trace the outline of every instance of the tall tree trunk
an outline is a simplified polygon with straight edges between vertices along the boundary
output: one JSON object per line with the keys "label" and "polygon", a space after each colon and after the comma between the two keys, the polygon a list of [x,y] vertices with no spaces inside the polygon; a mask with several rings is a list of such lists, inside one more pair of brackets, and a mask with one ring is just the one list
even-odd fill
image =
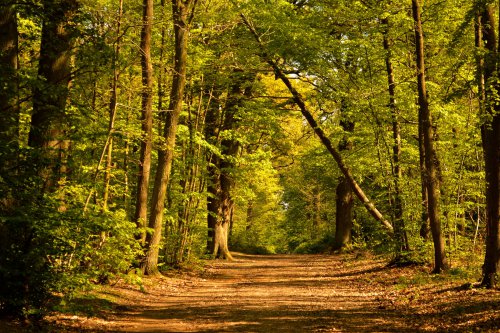
{"label": "tall tree trunk", "polygon": [[[220,164],[220,157],[213,153],[209,152],[207,155],[207,194],[207,226],[208,230],[207,235],[207,244],[206,248],[208,254],[213,254],[215,247],[215,229],[218,217],[221,215],[220,208],[220,177],[218,167]],[[205,139],[213,145],[217,144],[221,125],[220,123],[219,100],[220,92],[212,90],[209,95],[209,103],[206,116]]]}
{"label": "tall tree trunk", "polygon": [[65,110],[71,76],[71,51],[73,44],[73,33],[68,26],[77,10],[77,2],[70,0],[45,0],[43,4],[44,8],[44,21],[42,29],[38,75],[43,81],[33,89],[33,110],[28,141],[29,145],[37,149],[41,163],[36,171],[42,181],[41,192],[54,189],[58,181],[65,171],[64,160],[70,143],[65,139],[68,122]]}
{"label": "tall tree trunk", "polygon": [[15,204],[14,193],[15,187],[6,184],[13,182],[9,179],[16,176],[15,160],[17,160],[19,143],[18,137],[19,121],[18,94],[18,32],[17,27],[16,12],[13,6],[0,7],[0,159],[2,162],[0,169],[0,174],[4,181],[0,182],[2,194],[0,198],[0,211],[7,211],[13,208]]}
{"label": "tall tree trunk", "polygon": [[[351,242],[351,234],[353,222],[352,219],[352,212],[354,205],[354,197],[351,186],[345,176],[340,176],[336,189],[336,215],[335,217],[336,225],[334,241],[332,251],[337,251],[341,250]],[[339,151],[345,151],[352,150],[353,144],[346,134],[339,144]],[[350,133],[354,132],[355,123],[343,118],[340,123],[340,124],[344,131]],[[345,113],[347,110],[346,102],[342,99],[340,116],[345,118]]]}
{"label": "tall tree trunk", "polygon": [[434,273],[439,273],[447,268],[447,264],[444,247],[444,241],[441,230],[440,214],[439,210],[440,204],[440,182],[438,174],[438,158],[434,147],[433,138],[433,133],[432,118],[427,98],[425,73],[424,50],[424,39],[421,18],[421,6],[418,0],[412,0],[412,10],[414,22],[416,52],[418,91],[419,121],[422,125],[422,129],[425,151],[425,160],[428,198],[429,219],[434,246]]}
{"label": "tall tree trunk", "polygon": [[312,114],[307,107],[302,96],[293,86],[288,78],[283,72],[274,60],[271,59],[264,48],[259,36],[252,25],[242,13],[241,16],[243,21],[255,38],[262,52],[261,56],[273,69],[277,78],[279,78],[286,86],[292,95],[295,103],[299,108],[304,117],[317,136],[336,162],[339,168],[346,178],[357,197],[361,201],[368,212],[387,229],[389,233],[393,234],[393,228],[389,221],[387,221],[381,213],[369,199],[354,178],[351,171],[344,162],[341,156],[314,118]]}
{"label": "tall tree trunk", "polygon": [[399,117],[399,112],[396,103],[396,94],[395,90],[396,86],[392,61],[391,42],[389,36],[389,18],[384,18],[381,23],[384,27],[383,34],[383,45],[385,52],[385,62],[388,82],[389,102],[389,108],[391,112],[393,141],[393,168],[394,190],[394,226],[397,245],[399,251],[409,251],[409,245],[408,238],[403,217],[403,206],[401,196],[400,184],[402,176],[401,165],[401,131]]}
{"label": "tall tree trunk", "polygon": [[482,285],[492,289],[497,286],[500,267],[500,172],[500,107],[498,103],[498,92],[500,88],[498,81],[498,63],[499,45],[495,28],[495,14],[493,5],[485,5],[481,14],[480,28],[477,34],[480,38],[476,40],[476,44],[481,43],[481,38],[487,51],[484,57],[484,61],[478,63],[478,74],[480,91],[483,90],[485,95],[484,108],[482,116],[485,120],[481,127],[482,144],[485,162],[486,200],[486,250],[483,268],[483,274]]}
{"label": "tall tree trunk", "polygon": [[[151,163],[152,137],[153,115],[152,116],[153,72],[151,57],[151,39],[153,20],[153,0],[143,0],[143,18],[141,34],[141,41],[140,45],[141,49],[142,85],[142,98],[141,121],[142,138],[141,143],[137,189],[135,211],[134,219],[138,227],[143,228],[146,226],[149,183]],[[143,243],[146,238],[146,233],[144,231],[141,237]],[[162,36],[162,44],[164,40],[164,36]],[[163,53],[163,46],[161,51]]]}
{"label": "tall tree trunk", "polygon": [[182,108],[182,104],[186,79],[187,52],[189,28],[188,15],[194,10],[195,0],[172,0],[173,21],[175,41],[174,70],[168,110],[165,118],[164,137],[165,141],[162,148],[158,152],[158,161],[151,203],[150,219],[148,225],[153,229],[152,233],[148,233],[146,239],[146,246],[147,252],[141,266],[145,274],[158,274],[158,257],[162,231],[163,215],[165,204],[166,191],[170,175],[175,145],[178,121]]}
{"label": "tall tree trunk", "polygon": [[[17,134],[19,122],[19,114],[17,104],[17,93],[18,84],[17,80],[18,60],[18,35],[16,13],[13,6],[0,7],[0,104],[0,143],[4,149],[8,150],[17,147],[18,135]],[[9,162],[13,156],[9,154],[2,159]]]}
{"label": "tall tree trunk", "polygon": [[103,208],[103,209],[107,211],[109,196],[109,192],[111,177],[111,173],[113,161],[112,157],[113,149],[113,137],[117,108],[117,94],[119,74],[118,69],[118,62],[120,54],[121,44],[121,25],[123,10],[123,0],[119,0],[118,17],[117,22],[116,35],[118,36],[114,48],[113,60],[112,65],[113,69],[113,73],[109,111],[109,119],[108,128],[109,136],[106,155],[106,162],[104,178]]}

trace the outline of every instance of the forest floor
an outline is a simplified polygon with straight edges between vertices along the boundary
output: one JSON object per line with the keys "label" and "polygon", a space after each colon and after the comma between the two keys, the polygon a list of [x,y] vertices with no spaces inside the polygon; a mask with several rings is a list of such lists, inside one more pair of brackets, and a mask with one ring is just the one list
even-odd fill
{"label": "forest floor", "polygon": [[429,275],[429,267],[388,268],[385,261],[366,253],[335,255],[277,255],[267,256],[236,254],[234,262],[209,261],[202,272],[178,273],[160,278],[146,279],[142,288],[123,284],[104,288],[74,302],[81,310],[70,313],[54,313],[48,319],[48,332],[500,332],[500,291],[471,288],[460,278],[451,274],[445,276]]}

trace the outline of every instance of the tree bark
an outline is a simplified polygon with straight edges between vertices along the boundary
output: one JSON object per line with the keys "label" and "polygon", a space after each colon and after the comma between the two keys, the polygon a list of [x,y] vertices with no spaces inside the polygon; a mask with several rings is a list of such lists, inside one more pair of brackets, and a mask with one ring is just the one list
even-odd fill
{"label": "tree bark", "polygon": [[112,157],[113,149],[113,134],[115,125],[115,121],[117,109],[117,102],[118,94],[117,94],[119,74],[118,69],[118,62],[120,54],[121,44],[121,25],[123,10],[123,0],[119,0],[119,9],[116,32],[117,38],[114,48],[113,60],[112,65],[113,69],[113,73],[109,111],[109,118],[108,129],[109,137],[107,146],[105,171],[104,178],[103,208],[103,210],[107,210],[108,206],[110,182],[111,182],[111,173],[113,161]]}
{"label": "tree bark", "polygon": [[[332,251],[340,251],[351,242],[351,234],[353,222],[352,219],[352,212],[354,205],[354,198],[353,193],[348,181],[345,176],[341,176],[337,185],[336,192],[336,225],[334,241]],[[344,118],[347,107],[346,102],[342,99],[340,115],[343,119],[339,122],[345,133],[346,132],[351,133],[354,131],[355,123]],[[338,147],[339,151],[347,151],[353,149],[353,143],[346,134],[340,142]]]}
{"label": "tree bark", "polygon": [[485,5],[481,14],[480,28],[477,34],[476,44],[483,42],[486,52],[483,60],[478,63],[478,74],[480,93],[482,89],[485,95],[484,108],[482,114],[484,121],[481,127],[482,144],[485,162],[486,200],[486,249],[483,267],[483,276],[481,284],[489,288],[495,288],[498,283],[498,274],[500,270],[500,150],[500,107],[498,103],[498,91],[500,87],[498,83],[498,46],[497,34],[495,30],[495,15],[493,5]]}
{"label": "tree bark", "polygon": [[258,34],[257,33],[254,28],[243,14],[240,14],[244,22],[257,41],[262,52],[261,56],[273,69],[277,78],[279,78],[286,86],[292,95],[295,103],[299,108],[302,114],[322,143],[334,159],[341,171],[345,176],[354,192],[369,213],[387,229],[389,233],[393,234],[393,228],[389,221],[387,221],[381,213],[369,199],[354,178],[351,171],[344,162],[342,158],[322,129],[318,124],[307,107],[302,96],[292,85],[290,81],[279,67],[276,62],[271,59],[266,52]]}
{"label": "tree bark", "polygon": [[341,177],[336,188],[336,223],[335,236],[332,251],[338,251],[342,249],[351,242],[352,220],[352,213],[354,202],[353,192],[349,183],[345,177]]}
{"label": "tree bark", "polygon": [[[17,27],[16,12],[13,6],[6,6],[0,9],[0,104],[0,142],[5,150],[14,145],[14,149],[18,146],[18,142],[19,111],[17,106],[18,84],[17,78],[18,62],[18,32]],[[7,162],[13,157],[9,155],[2,159]]]}
{"label": "tree bark", "polygon": [[141,266],[144,273],[149,275],[158,274],[158,257],[162,231],[163,217],[163,212],[165,205],[166,191],[169,179],[173,159],[178,121],[182,108],[182,104],[186,79],[187,52],[189,28],[188,16],[196,3],[196,0],[172,0],[172,7],[175,42],[174,69],[168,111],[165,118],[164,135],[165,142],[158,152],[158,161],[151,203],[151,211],[148,226],[153,229],[152,233],[148,233],[146,237],[146,247],[147,251]]}
{"label": "tree bark", "polygon": [[[134,219],[138,228],[144,228],[147,224],[147,210],[150,174],[151,162],[153,117],[152,111],[153,95],[153,71],[151,57],[151,39],[153,20],[153,0],[143,0],[143,19],[141,33],[141,41],[140,45],[141,51],[142,83],[142,94],[141,125],[142,135],[137,186],[136,201]],[[143,232],[140,240],[144,243],[147,234]]]}
{"label": "tree bark", "polygon": [[71,53],[74,37],[69,25],[77,10],[77,2],[70,0],[45,0],[43,3],[45,15],[42,30],[38,74],[43,81],[33,89],[33,110],[28,141],[29,146],[36,148],[40,162],[39,167],[35,172],[41,177],[42,183],[41,192],[53,190],[66,170],[64,162],[69,146],[69,141],[65,139],[68,122],[65,110],[71,76]]}
{"label": "tree bark", "polygon": [[412,10],[414,22],[417,69],[418,93],[419,117],[419,123],[421,123],[425,150],[425,159],[428,201],[429,218],[434,247],[434,273],[439,273],[448,268],[444,248],[444,240],[441,232],[440,211],[440,182],[438,174],[438,159],[433,142],[434,132],[432,124],[432,116],[430,111],[427,97],[425,73],[424,50],[424,39],[421,18],[421,6],[418,0],[412,0]]}
{"label": "tree bark", "polygon": [[403,206],[401,196],[400,184],[402,176],[401,165],[401,131],[399,117],[399,112],[396,103],[396,86],[392,61],[391,42],[389,36],[389,18],[384,18],[381,22],[384,27],[383,34],[383,45],[385,52],[385,62],[388,82],[389,102],[389,108],[391,112],[392,124],[393,143],[392,147],[393,153],[393,167],[394,191],[394,220],[393,224],[394,226],[397,245],[399,251],[408,251],[410,247],[403,217]]}

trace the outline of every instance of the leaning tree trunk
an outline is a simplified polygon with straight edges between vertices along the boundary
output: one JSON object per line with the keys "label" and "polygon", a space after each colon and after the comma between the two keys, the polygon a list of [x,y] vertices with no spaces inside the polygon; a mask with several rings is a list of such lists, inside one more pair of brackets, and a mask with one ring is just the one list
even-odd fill
{"label": "leaning tree trunk", "polygon": [[[147,224],[147,209],[150,173],[151,161],[153,116],[152,112],[153,94],[153,71],[151,57],[151,39],[153,20],[153,0],[143,0],[143,20],[141,34],[141,44],[142,90],[142,99],[141,122],[142,136],[140,154],[136,199],[134,220],[139,228],[144,228]],[[146,232],[141,232],[141,241],[144,242],[146,237]],[[162,44],[164,40],[162,35]]]}
{"label": "leaning tree trunk", "polygon": [[177,0],[172,0],[173,23],[174,27],[175,44],[174,67],[168,111],[165,118],[164,137],[165,141],[162,148],[158,152],[158,161],[151,203],[150,219],[148,225],[153,231],[147,234],[146,241],[146,247],[147,251],[142,263],[141,267],[144,273],[149,275],[158,273],[158,263],[159,249],[162,231],[164,203],[165,201],[167,185],[169,180],[175,146],[178,121],[182,108],[182,104],[186,79],[187,52],[189,28],[188,15],[190,11],[194,10],[195,0],[189,0],[185,1]]}
{"label": "leaning tree trunk", "polygon": [[58,181],[65,173],[66,167],[64,162],[69,148],[69,141],[65,139],[68,122],[65,110],[71,76],[71,52],[73,44],[73,34],[68,25],[77,9],[77,2],[70,0],[47,0],[43,1],[45,18],[43,24],[39,59],[38,76],[44,81],[36,86],[33,92],[33,110],[28,141],[29,146],[34,148],[40,163],[35,171],[41,179],[41,192],[54,190]]}
{"label": "leaning tree trunk", "polygon": [[480,28],[477,35],[476,43],[482,44],[481,38],[487,51],[482,62],[478,63],[479,89],[484,91],[485,97],[483,112],[482,116],[485,120],[481,127],[482,144],[485,162],[486,202],[486,250],[483,268],[483,278],[481,284],[489,288],[495,288],[498,282],[498,274],[500,270],[500,168],[500,107],[498,103],[498,92],[500,88],[498,81],[498,49],[499,45],[495,28],[495,15],[493,5],[485,5],[481,14]]}
{"label": "leaning tree trunk", "polygon": [[395,233],[398,251],[408,251],[410,247],[403,217],[403,205],[401,195],[400,183],[402,177],[401,162],[401,131],[399,117],[399,112],[396,103],[396,86],[392,61],[391,43],[389,35],[389,18],[385,18],[381,20],[384,27],[383,34],[383,45],[385,52],[385,63],[388,82],[389,102],[389,108],[391,112],[392,122],[393,146],[393,166],[394,192],[394,223]]}
{"label": "leaning tree trunk", "polygon": [[366,210],[387,229],[389,233],[393,234],[393,228],[390,222],[386,220],[380,212],[370,200],[356,181],[351,171],[345,163],[341,156],[330,140],[316,121],[306,105],[302,96],[293,86],[288,78],[278,65],[267,53],[262,42],[261,43],[260,37],[253,26],[242,13],[241,15],[243,21],[255,38],[261,50],[261,55],[265,61],[269,64],[274,71],[275,75],[283,82],[293,96],[293,100],[310,126],[333,158],[348,181],[351,187],[358,198],[363,204]]}
{"label": "leaning tree trunk", "polygon": [[428,198],[429,219],[434,246],[434,273],[439,273],[447,268],[447,264],[444,247],[444,239],[442,235],[441,228],[439,206],[440,208],[440,181],[438,175],[438,158],[434,146],[433,140],[434,132],[432,124],[432,118],[427,98],[425,73],[424,52],[424,39],[421,18],[421,6],[418,0],[412,0],[412,10],[414,22],[416,51],[418,91],[419,121],[422,126],[422,132],[424,141],[426,174]]}

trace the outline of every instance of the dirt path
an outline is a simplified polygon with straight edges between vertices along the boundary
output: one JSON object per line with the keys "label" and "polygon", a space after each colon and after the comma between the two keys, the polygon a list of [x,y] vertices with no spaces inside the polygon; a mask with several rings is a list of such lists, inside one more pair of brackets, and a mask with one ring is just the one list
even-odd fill
{"label": "dirt path", "polygon": [[[441,298],[440,292],[428,299],[422,296],[414,297],[420,289],[394,290],[393,285],[411,271],[403,269],[385,269],[383,261],[367,258],[354,260],[352,256],[300,255],[262,256],[237,255],[234,262],[214,262],[202,276],[167,278],[145,287],[147,292],[142,292],[130,287],[116,287],[110,291],[108,308],[97,317],[68,316],[57,318],[58,328],[65,327],[62,331],[95,332],[367,332],[474,331],[476,326],[481,331],[496,331],[500,326],[500,316],[498,312],[498,292],[486,300],[488,304],[482,304],[481,313],[476,310],[471,315],[482,317],[482,327],[467,319],[467,313],[457,313],[455,308],[446,309],[442,303],[440,308],[433,309]],[[447,295],[446,299],[454,304],[459,303],[461,298],[469,300],[477,296],[479,302],[485,301],[483,296],[457,291]],[[496,321],[499,326],[492,328]]]}

